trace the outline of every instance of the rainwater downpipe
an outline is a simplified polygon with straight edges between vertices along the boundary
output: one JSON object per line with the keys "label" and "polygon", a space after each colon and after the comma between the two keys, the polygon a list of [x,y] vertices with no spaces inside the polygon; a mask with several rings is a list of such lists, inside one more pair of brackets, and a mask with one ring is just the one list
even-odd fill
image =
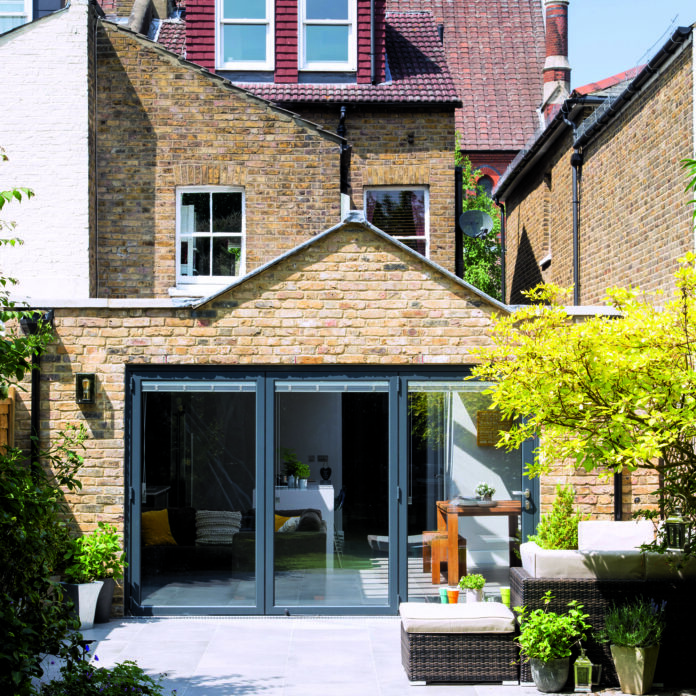
{"label": "rainwater downpipe", "polygon": [[375,8],[374,4],[375,0],[371,0],[370,5],[370,81],[372,85],[376,84],[375,65]]}
{"label": "rainwater downpipe", "polygon": [[576,149],[571,156],[572,176],[572,210],[573,216],[572,227],[573,249],[573,282],[574,286],[573,297],[574,306],[580,305],[579,253],[579,215],[580,209],[579,190],[579,186],[583,161],[583,154]]}

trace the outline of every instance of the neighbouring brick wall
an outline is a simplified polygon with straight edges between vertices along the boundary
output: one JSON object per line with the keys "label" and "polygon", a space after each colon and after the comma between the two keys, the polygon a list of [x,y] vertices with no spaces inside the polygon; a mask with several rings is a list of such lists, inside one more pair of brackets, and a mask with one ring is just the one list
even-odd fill
{"label": "neighbouring brick wall", "polygon": [[290,115],[177,60],[134,35],[107,24],[101,24],[99,40],[98,157],[99,254],[98,259],[99,297],[165,297],[175,284],[176,186],[222,184],[244,187],[246,202],[247,272],[263,264],[340,221],[340,147],[337,139]]}
{"label": "neighbouring brick wall", "polygon": [[679,161],[694,154],[693,60],[689,45],[655,82],[646,89],[585,150],[582,180],[580,288],[582,304],[599,304],[608,285],[637,285],[646,290],[663,289],[668,292],[674,287],[673,275],[677,268],[677,259],[694,248],[689,197],[685,191],[686,177]]}
{"label": "neighbouring brick wall", "polygon": [[[364,209],[364,188],[368,186],[393,185],[398,186],[420,185],[428,187],[430,199],[430,259],[454,273],[454,110],[429,108],[413,109],[392,107],[387,110],[377,107],[361,106],[348,108],[346,120],[346,137],[351,146],[350,173],[350,192],[351,206],[356,209]],[[309,120],[329,130],[336,130],[339,118],[339,105],[330,110],[294,104],[292,108]]]}
{"label": "neighbouring brick wall", "polygon": [[[678,259],[693,248],[691,213],[684,187],[687,180],[679,162],[694,152],[693,62],[690,45],[679,56],[583,149],[584,160],[579,188],[580,305],[601,304],[608,286],[638,285],[645,290],[671,290]],[[552,151],[512,193],[507,202],[506,247],[506,278],[507,300],[513,303],[521,301],[520,291],[542,280],[568,287],[573,282],[571,137],[568,130],[562,142],[554,144]],[[549,251],[553,255],[550,267],[542,275],[538,264]]]}

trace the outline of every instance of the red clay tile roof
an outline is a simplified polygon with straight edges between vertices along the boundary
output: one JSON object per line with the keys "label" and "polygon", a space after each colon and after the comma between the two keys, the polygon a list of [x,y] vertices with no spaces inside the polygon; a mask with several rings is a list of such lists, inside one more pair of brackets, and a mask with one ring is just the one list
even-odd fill
{"label": "red clay tile roof", "polygon": [[584,96],[592,94],[596,94],[606,92],[622,84],[631,81],[645,66],[641,65],[602,80],[578,87],[573,90],[571,96]]}
{"label": "red clay tile roof", "polygon": [[301,103],[393,103],[458,104],[459,98],[432,17],[427,13],[415,12],[411,13],[388,13],[386,28],[386,51],[391,80],[377,85],[352,83],[346,84],[300,83],[238,83],[241,87],[258,96],[280,104]]}
{"label": "red clay tile roof", "polygon": [[461,135],[462,150],[491,150],[520,149],[534,133],[539,124],[536,111],[542,100],[542,72],[545,55],[545,34],[540,0],[387,0],[387,11],[431,11],[435,24],[444,24],[444,44],[449,67],[464,107],[456,112],[456,126]]}
{"label": "red clay tile roof", "polygon": [[186,51],[186,27],[185,22],[179,19],[163,20],[160,24],[155,40],[168,50],[180,56],[185,57]]}

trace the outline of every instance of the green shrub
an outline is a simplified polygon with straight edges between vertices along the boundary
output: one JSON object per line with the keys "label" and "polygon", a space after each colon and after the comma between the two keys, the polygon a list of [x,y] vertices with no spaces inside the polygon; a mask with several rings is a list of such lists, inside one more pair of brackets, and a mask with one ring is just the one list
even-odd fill
{"label": "green shrub", "polygon": [[525,607],[515,607],[520,625],[520,635],[514,640],[520,647],[523,654],[523,661],[532,658],[547,662],[551,660],[570,656],[573,645],[586,638],[585,632],[592,627],[586,622],[589,616],[582,611],[583,606],[575,600],[568,603],[568,613],[558,613],[548,611],[548,606],[553,599],[553,595],[548,590],[543,597],[544,608],[540,608],[530,611]]}
{"label": "green shrub", "polygon": [[617,646],[630,647],[651,647],[660,643],[666,625],[664,613],[664,601],[661,606],[653,601],[639,599],[633,603],[624,605],[614,606],[606,613],[604,630],[599,634],[600,640]]}
{"label": "green shrub", "polygon": [[162,696],[164,692],[161,684],[162,676],[154,679],[148,675],[133,661],[126,661],[117,664],[111,668],[95,667],[94,663],[85,660],[69,661],[61,670],[61,679],[52,681],[42,687],[41,696],[123,696],[127,694],[136,694],[144,696]]}
{"label": "green shrub", "polygon": [[65,508],[61,487],[72,491],[80,487],[75,475],[83,462],[74,449],[82,446],[85,430],[69,428],[51,451],[40,452],[40,460],[50,462],[53,471],[30,465],[18,450],[11,450],[0,456],[0,693],[17,696],[35,693],[31,683],[32,678],[42,676],[42,654],[64,655],[77,653],[77,634],[70,636],[80,623],[72,616],[71,607],[63,601],[60,586],[50,578],[56,574],[68,540],[68,530],[62,519]]}
{"label": "green shrub", "polygon": [[578,549],[578,525],[580,521],[589,517],[583,515],[573,507],[575,494],[572,485],[564,487],[559,484],[556,488],[556,496],[550,512],[542,516],[535,535],[530,535],[529,540],[537,543],[542,549]]}

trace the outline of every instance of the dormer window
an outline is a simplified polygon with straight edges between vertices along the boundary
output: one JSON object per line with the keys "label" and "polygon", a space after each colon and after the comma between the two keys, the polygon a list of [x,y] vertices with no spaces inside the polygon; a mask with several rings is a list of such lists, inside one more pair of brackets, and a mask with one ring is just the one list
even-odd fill
{"label": "dormer window", "polygon": [[300,0],[299,7],[300,38],[299,45],[299,66],[301,70],[322,71],[356,71],[356,0]]}
{"label": "dormer window", "polygon": [[219,35],[217,42],[218,49],[217,64],[218,69],[239,70],[272,70],[274,66],[274,0],[218,0],[217,6]]}

